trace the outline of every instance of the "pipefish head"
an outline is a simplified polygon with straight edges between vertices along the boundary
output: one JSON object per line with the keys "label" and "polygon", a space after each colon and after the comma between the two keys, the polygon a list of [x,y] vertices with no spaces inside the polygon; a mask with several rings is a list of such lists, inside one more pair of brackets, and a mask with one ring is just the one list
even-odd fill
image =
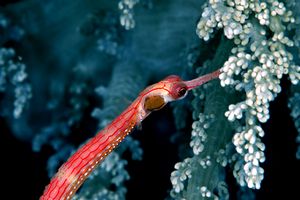
{"label": "pipefish head", "polygon": [[163,107],[169,102],[181,99],[185,97],[187,95],[188,87],[180,77],[175,75],[172,75],[167,77],[161,81],[149,87],[146,91],[147,91],[144,96],[144,109],[148,111],[152,111],[161,109]]}
{"label": "pipefish head", "polygon": [[213,72],[197,78],[187,81],[183,81],[179,76],[175,75],[171,75],[167,77],[161,81],[153,85],[148,87],[145,91],[146,91],[143,96],[144,98],[144,109],[147,111],[159,110],[169,102],[181,99],[185,97],[187,95],[188,91],[193,89],[213,79],[217,78],[220,74],[220,70],[217,70]]}

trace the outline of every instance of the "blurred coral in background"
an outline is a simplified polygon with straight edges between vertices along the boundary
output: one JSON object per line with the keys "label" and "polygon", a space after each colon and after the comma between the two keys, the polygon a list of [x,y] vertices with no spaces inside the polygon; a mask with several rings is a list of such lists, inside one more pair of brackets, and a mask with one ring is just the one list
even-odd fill
{"label": "blurred coral in background", "polygon": [[300,177],[300,88],[298,83],[300,78],[300,11],[300,2],[293,0],[183,0],[116,0],[112,1],[98,0],[51,0],[21,0],[0,2],[0,137],[4,178],[3,196],[8,196],[12,199],[38,199],[51,178],[63,162],[81,145],[112,120],[135,99],[141,90],[171,74],[177,74],[187,80],[222,68],[220,78],[196,89],[183,100],[172,103],[162,110],[153,114],[143,122],[141,130],[136,130],[114,151],[104,161],[91,175],[74,198],[79,200],[98,199],[187,199],[266,199],[280,195],[299,196],[297,183]]}

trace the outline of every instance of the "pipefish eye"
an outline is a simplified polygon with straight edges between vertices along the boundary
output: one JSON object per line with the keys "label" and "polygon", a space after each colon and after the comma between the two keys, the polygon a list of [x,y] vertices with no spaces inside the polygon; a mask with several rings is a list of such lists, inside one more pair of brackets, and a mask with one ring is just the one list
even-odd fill
{"label": "pipefish eye", "polygon": [[177,87],[175,90],[175,96],[178,98],[184,97],[186,95],[187,91],[187,87],[185,86],[179,86],[181,87]]}
{"label": "pipefish eye", "polygon": [[177,89],[177,96],[179,97],[183,97],[187,92],[187,88],[185,87],[181,87]]}

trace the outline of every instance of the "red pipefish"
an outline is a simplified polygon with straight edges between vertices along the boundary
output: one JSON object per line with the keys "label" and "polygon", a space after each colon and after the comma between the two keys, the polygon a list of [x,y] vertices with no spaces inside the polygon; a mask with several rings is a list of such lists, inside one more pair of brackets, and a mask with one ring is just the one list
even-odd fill
{"label": "red pipefish", "polygon": [[131,132],[134,127],[138,125],[153,111],[161,109],[163,107],[169,102],[181,99],[185,97],[188,91],[209,81],[219,76],[220,71],[218,70],[211,73],[189,81],[183,81],[179,76],[173,75],[167,77],[161,81],[148,87],[143,91],[139,95],[134,102],[108,125],[74,153],[60,168],[49,184],[45,189],[43,194],[40,198],[40,200],[60,200],[71,199],[78,189],[88,176],[105,157]]}

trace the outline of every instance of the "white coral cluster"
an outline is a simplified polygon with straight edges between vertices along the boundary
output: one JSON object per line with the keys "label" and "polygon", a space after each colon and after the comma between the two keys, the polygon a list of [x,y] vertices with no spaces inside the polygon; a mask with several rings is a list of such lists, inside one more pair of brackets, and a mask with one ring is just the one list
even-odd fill
{"label": "white coral cluster", "polygon": [[19,61],[15,61],[15,50],[11,48],[0,48],[0,92],[8,91],[6,92],[12,91],[11,86],[14,88],[14,97],[15,95],[14,104],[13,115],[16,119],[20,117],[25,107],[32,96],[32,92],[31,85],[27,81],[26,65]]}
{"label": "white coral cluster", "polygon": [[261,142],[260,137],[264,136],[264,132],[260,126],[254,125],[239,133],[236,133],[233,138],[233,142],[236,147],[236,151],[243,156],[244,163],[243,164],[243,170],[241,171],[235,167],[234,172],[234,176],[239,180],[240,186],[244,186],[246,183],[249,188],[254,188],[259,189],[264,176],[264,170],[260,167],[259,163],[265,162],[265,157],[263,152],[266,146]]}
{"label": "white coral cluster", "polygon": [[118,6],[119,10],[121,11],[120,20],[120,24],[127,30],[133,29],[135,27],[135,23],[133,9],[136,4],[139,3],[139,0],[120,0]]}
{"label": "white coral cluster", "polygon": [[[194,121],[192,125],[193,130],[192,131],[190,146],[192,149],[195,156],[190,158],[187,158],[182,161],[175,164],[175,170],[171,174],[171,181],[173,188],[171,192],[171,197],[175,197],[185,189],[185,183],[187,183],[187,179],[192,178],[193,169],[193,166],[201,166],[204,170],[212,165],[212,158],[208,155],[204,157],[197,156],[204,150],[204,145],[206,141],[207,137],[207,131],[210,127],[215,118],[214,114],[206,115],[200,112],[199,116],[199,120]],[[200,190],[202,197],[211,197],[212,194],[204,185]]]}
{"label": "white coral cluster", "polygon": [[120,158],[119,154],[114,152],[112,152],[102,163],[100,166],[100,167],[109,173],[111,173],[113,177],[111,181],[111,182],[117,186],[120,186],[124,181],[129,180],[129,175],[127,171],[125,169],[126,164],[127,166],[127,161]]}
{"label": "white coral cluster", "polygon": [[221,82],[221,86],[232,86],[239,92],[245,93],[245,99],[238,103],[229,105],[229,109],[225,114],[229,121],[240,120],[245,120],[244,125],[238,128],[243,131],[237,131],[233,138],[233,142],[237,151],[243,159],[243,166],[239,172],[235,174],[238,181],[241,185],[246,185],[250,188],[259,188],[263,177],[263,170],[259,164],[264,161],[264,146],[260,139],[264,133],[258,122],[266,122],[269,118],[269,104],[277,95],[281,91],[280,82],[283,75],[288,75],[293,84],[297,84],[300,79],[300,67],[294,63],[292,54],[287,49],[294,46],[294,41],[287,36],[287,25],[295,22],[292,12],[288,10],[284,3],[276,0],[261,1],[255,0],[210,0],[204,9],[196,31],[199,37],[205,40],[209,39],[216,28],[222,28],[226,37],[233,40],[236,45],[231,51],[232,54],[224,64],[219,77]]}
{"label": "white coral cluster", "polygon": [[201,186],[203,187],[200,187],[201,196],[204,198],[207,197],[207,198],[212,197],[212,192],[205,186]]}
{"label": "white coral cluster", "polygon": [[211,122],[214,117],[213,115],[205,115],[201,113],[199,115],[199,120],[194,122],[193,121],[192,127],[193,129],[191,135],[192,135],[191,138],[190,146],[192,149],[194,154],[197,155],[203,151],[204,147],[204,143],[206,140],[207,136],[206,129],[208,129],[210,126]]}
{"label": "white coral cluster", "polygon": [[173,186],[173,191],[172,189],[171,195],[174,191],[176,193],[180,193],[184,188],[184,183],[187,179],[192,177],[192,166],[191,168],[192,162],[193,161],[191,158],[187,158],[182,161],[184,162],[179,162],[175,164],[175,172],[174,170],[171,174],[171,182]]}

